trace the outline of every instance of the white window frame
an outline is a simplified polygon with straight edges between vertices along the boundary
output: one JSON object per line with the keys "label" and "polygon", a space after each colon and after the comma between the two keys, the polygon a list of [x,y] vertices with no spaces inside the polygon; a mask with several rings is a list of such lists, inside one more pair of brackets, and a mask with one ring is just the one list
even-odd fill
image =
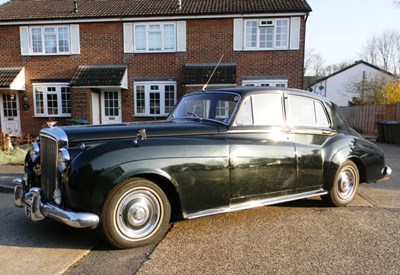
{"label": "white window frame", "polygon": [[[149,53],[172,52],[177,52],[177,26],[176,22],[171,22],[160,22],[138,23],[133,23],[133,53]],[[159,32],[160,34],[160,49],[150,49],[150,34],[155,32],[154,30],[150,30],[152,26],[160,26]],[[165,37],[166,36],[165,29],[165,25],[173,25],[173,46],[169,48],[166,48],[166,44]],[[145,28],[144,34],[145,38],[144,40],[145,46],[142,50],[142,48],[138,49],[139,46],[137,42],[138,35],[136,31],[137,31],[137,27],[141,27],[140,26]]]}
{"label": "white window frame", "polygon": [[[173,86],[174,88],[173,103],[176,104],[177,98],[177,85],[176,81],[135,81],[134,84],[134,116],[147,117],[163,117],[167,116],[170,112],[166,112],[166,107],[174,107],[172,106],[166,106],[165,103],[166,98],[165,93],[165,86]],[[139,86],[144,88],[145,112],[140,113],[138,112],[137,99],[138,99],[137,94]],[[151,103],[150,105],[151,98],[151,94],[159,94],[159,102],[160,114],[151,114]],[[152,86],[159,86],[158,90],[152,90]]]}
{"label": "white window frame", "polygon": [[[36,25],[34,26],[20,26],[20,33],[21,55],[36,56],[46,56],[63,55],[67,55],[80,54],[80,44],[79,25]],[[55,36],[55,41],[51,40],[54,44],[55,48],[55,52],[46,52],[46,37],[48,38],[51,36]],[[66,34],[66,43],[65,47],[68,47],[68,50],[63,51],[62,49],[60,52],[60,39],[62,35],[61,29],[67,29]],[[35,29],[39,31],[39,39],[34,39],[34,33]],[[37,49],[34,44],[34,42],[40,40],[40,48],[38,51]],[[45,29],[54,29],[54,32],[50,33],[46,33]]]}
{"label": "white window frame", "polygon": [[[291,23],[289,18],[278,18],[276,19],[248,19],[244,20],[243,25],[243,49],[246,50],[285,50],[289,49],[289,45],[290,43],[289,39],[290,31],[290,23]],[[272,29],[272,47],[260,47],[261,30]],[[249,46],[247,42],[248,35],[249,35],[247,27],[247,23],[251,22],[256,23],[256,46]],[[286,22],[286,26],[287,26],[285,34],[282,39],[278,39],[279,35],[280,35],[277,31],[279,22]],[[273,24],[269,26],[261,26],[261,21],[272,21]],[[277,45],[283,41],[287,42],[283,45]]]}
{"label": "white window frame", "polygon": [[[68,83],[35,83],[33,85],[34,113],[34,117],[71,117],[71,113],[63,113],[63,105],[62,92],[62,88],[69,88],[69,109],[71,109],[72,102],[71,97],[71,91]],[[57,102],[58,114],[53,114],[49,113],[49,107],[47,95],[54,94],[57,98]],[[36,91],[42,92],[43,96],[42,100],[43,102],[43,113],[38,112],[37,100],[37,95]],[[54,92],[47,90],[50,88],[55,88]]]}
{"label": "white window frame", "polygon": [[266,87],[272,87],[287,88],[288,86],[288,80],[280,79],[282,80],[277,79],[271,80],[266,79],[262,80],[243,80],[242,82],[242,86],[247,86]]}

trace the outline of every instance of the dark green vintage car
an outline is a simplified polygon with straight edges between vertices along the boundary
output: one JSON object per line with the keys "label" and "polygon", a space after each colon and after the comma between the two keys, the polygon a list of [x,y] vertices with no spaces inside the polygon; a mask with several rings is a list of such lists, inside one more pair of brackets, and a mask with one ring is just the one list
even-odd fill
{"label": "dark green vintage car", "polygon": [[15,202],[17,206],[24,206],[27,215],[34,221],[50,218],[77,228],[100,228],[106,239],[115,247],[126,248],[150,244],[159,241],[168,229],[171,219],[187,219],[284,202],[319,195],[328,205],[343,206],[351,202],[356,194],[359,183],[369,183],[378,181],[390,175],[391,169],[385,166],[383,151],[374,144],[364,139],[349,127],[339,108],[335,104],[306,92],[291,89],[253,88],[233,88],[188,94],[182,98],[165,121],[111,125],[95,125],[45,128],[40,133],[40,141],[33,144],[26,158],[24,179],[15,179]]}

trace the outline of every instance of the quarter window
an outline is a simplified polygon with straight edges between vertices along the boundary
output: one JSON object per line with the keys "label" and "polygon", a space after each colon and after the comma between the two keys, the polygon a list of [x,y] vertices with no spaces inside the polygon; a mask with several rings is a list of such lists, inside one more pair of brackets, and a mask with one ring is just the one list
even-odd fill
{"label": "quarter window", "polygon": [[67,116],[71,116],[71,98],[70,89],[67,85],[69,84],[49,84],[43,85],[37,84],[39,85],[33,85],[34,95],[34,104],[35,116],[50,116],[54,117]]}
{"label": "quarter window", "polygon": [[150,23],[148,24],[134,24],[134,52],[172,52],[176,51],[176,23]]}
{"label": "quarter window", "polygon": [[272,19],[264,20],[266,19],[256,20],[253,19],[249,20],[245,20],[244,29],[244,50],[255,50],[278,49],[289,49],[289,19]]}
{"label": "quarter window", "polygon": [[134,111],[136,116],[167,116],[174,106],[176,102],[176,82],[173,81],[169,82],[135,82],[134,87],[135,109]]}

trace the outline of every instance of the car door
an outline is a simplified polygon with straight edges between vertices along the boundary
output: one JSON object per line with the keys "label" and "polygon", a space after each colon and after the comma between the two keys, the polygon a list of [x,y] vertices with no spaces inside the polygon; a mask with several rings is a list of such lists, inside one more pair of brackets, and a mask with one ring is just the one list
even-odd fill
{"label": "car door", "polygon": [[295,148],[293,143],[290,138],[290,134],[286,132],[284,120],[283,96],[280,92],[275,94],[258,94],[246,97],[239,111],[234,124],[231,128],[228,135],[230,149],[229,156],[230,160],[231,182],[231,204],[241,203],[251,200],[270,198],[290,193],[294,191],[296,187],[296,165]]}
{"label": "car door", "polygon": [[296,151],[298,168],[297,171],[297,177],[296,192],[304,192],[319,189],[323,184],[324,146],[329,138],[335,135],[330,126],[331,124],[323,103],[316,99],[298,95],[292,95],[290,94],[285,96],[285,100],[287,113],[287,125],[290,135],[290,139],[294,141]]}

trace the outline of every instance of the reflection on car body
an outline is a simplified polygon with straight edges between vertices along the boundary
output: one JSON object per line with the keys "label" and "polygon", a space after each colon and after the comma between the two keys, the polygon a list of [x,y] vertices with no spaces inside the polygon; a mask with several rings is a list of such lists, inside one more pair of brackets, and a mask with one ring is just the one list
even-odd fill
{"label": "reflection on car body", "polygon": [[99,227],[108,241],[117,248],[126,248],[155,243],[163,237],[168,228],[171,217],[192,218],[288,201],[320,195],[325,203],[336,206],[346,205],[353,200],[360,182],[372,183],[380,180],[391,173],[391,169],[385,166],[383,151],[374,144],[364,139],[349,127],[339,108],[331,102],[303,91],[291,89],[242,87],[194,93],[184,96],[174,108],[167,120],[113,125],[93,125],[74,127],[55,127],[42,129],[39,143],[33,144],[25,164],[26,178],[16,179],[15,196],[16,205],[25,207],[27,215],[36,221],[51,218],[74,227]]}

